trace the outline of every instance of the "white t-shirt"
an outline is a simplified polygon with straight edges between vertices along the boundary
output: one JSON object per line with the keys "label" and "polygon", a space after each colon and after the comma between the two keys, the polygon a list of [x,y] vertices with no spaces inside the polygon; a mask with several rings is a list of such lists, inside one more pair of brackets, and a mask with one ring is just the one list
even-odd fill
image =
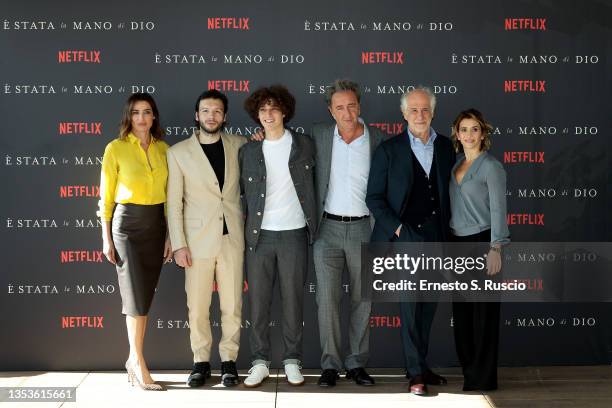
{"label": "white t-shirt", "polygon": [[261,228],[264,230],[279,231],[297,229],[305,227],[305,217],[296,192],[289,170],[288,164],[292,143],[292,134],[286,129],[281,138],[274,141],[264,140],[262,148],[266,167],[266,191],[265,204]]}

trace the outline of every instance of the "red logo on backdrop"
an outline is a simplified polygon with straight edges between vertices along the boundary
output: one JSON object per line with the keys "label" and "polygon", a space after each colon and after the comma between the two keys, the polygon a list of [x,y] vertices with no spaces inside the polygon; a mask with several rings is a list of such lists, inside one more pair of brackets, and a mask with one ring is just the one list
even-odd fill
{"label": "red logo on backdrop", "polygon": [[250,80],[208,80],[208,90],[215,89],[219,91],[234,92],[249,92]]}
{"label": "red logo on backdrop", "polygon": [[100,189],[98,185],[85,186],[83,185],[71,185],[66,186],[60,186],[60,197],[63,198],[76,198],[74,197],[99,198],[100,196]]}
{"label": "red logo on backdrop", "polygon": [[544,226],[544,213],[528,213],[518,214],[507,214],[507,225],[533,225]]}
{"label": "red logo on backdrop", "polygon": [[513,283],[523,283],[527,286],[527,290],[532,291],[543,291],[543,280],[541,279],[505,279],[501,282],[512,284]]}
{"label": "red logo on backdrop", "polygon": [[361,64],[404,64],[404,52],[367,52],[365,51],[361,53]]}
{"label": "red logo on backdrop", "polygon": [[379,327],[396,328],[401,327],[401,322],[399,316],[370,316],[370,327]]}
{"label": "red logo on backdrop", "polygon": [[90,262],[99,263],[103,262],[103,251],[81,250],[62,250],[60,254],[61,263],[85,263]]}
{"label": "red logo on backdrop", "polygon": [[403,132],[405,124],[401,122],[399,123],[370,123],[369,126],[376,127],[380,129],[382,131],[386,133],[391,135],[395,135]]}
{"label": "red logo on backdrop", "polygon": [[504,80],[504,93],[545,93],[546,91],[546,80]]}
{"label": "red logo on backdrop", "polygon": [[249,22],[250,18],[248,17],[208,17],[208,30],[228,29],[245,30],[250,30]]}
{"label": "red logo on backdrop", "polygon": [[546,31],[546,18],[505,18],[504,24],[505,30],[537,30]]}
{"label": "red logo on backdrop", "polygon": [[75,328],[104,328],[103,321],[105,316],[61,316],[62,324],[62,329]]}
{"label": "red logo on backdrop", "polygon": [[59,122],[59,134],[63,135],[66,134],[83,134],[102,135],[102,122]]}
{"label": "red logo on backdrop", "polygon": [[97,50],[62,50],[58,52],[58,63],[73,63],[77,62],[84,63],[96,63],[100,64],[101,62],[100,55],[101,57],[101,51]]}
{"label": "red logo on backdrop", "polygon": [[545,151],[505,151],[504,154],[504,163],[545,163]]}

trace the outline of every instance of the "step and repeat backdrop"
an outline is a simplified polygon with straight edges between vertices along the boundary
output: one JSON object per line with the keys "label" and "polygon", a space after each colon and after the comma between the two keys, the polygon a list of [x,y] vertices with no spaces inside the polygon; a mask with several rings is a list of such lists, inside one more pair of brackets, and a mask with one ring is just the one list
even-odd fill
{"label": "step and repeat backdrop", "polygon": [[[0,104],[3,136],[0,141],[2,187],[0,241],[3,262],[0,277],[1,339],[0,370],[120,369],[129,350],[115,271],[102,255],[100,224],[95,215],[99,194],[99,174],[104,146],[116,136],[123,103],[131,92],[149,92],[156,98],[169,145],[185,139],[193,132],[194,99],[204,90],[215,88],[229,95],[228,131],[248,137],[258,129],[242,108],[245,97],[259,86],[282,82],[297,97],[297,114],[288,126],[307,133],[314,122],[331,121],[323,96],[326,84],[337,78],[350,78],[362,84],[362,119],[391,136],[406,129],[399,108],[400,95],[418,84],[429,85],[439,98],[433,125],[438,133],[450,135],[451,122],[459,111],[471,107],[481,109],[494,126],[492,153],[503,163],[507,172],[508,221],[513,241],[611,241],[611,77],[611,4],[605,1],[361,1],[233,1],[223,2],[181,1],[79,2],[42,0],[5,3],[0,14]],[[500,365],[609,364],[612,360],[612,303],[520,303],[502,305]],[[145,349],[152,368],[188,368],[191,362],[183,270],[173,264],[164,267],[150,315]],[[371,319],[371,367],[402,367],[397,303],[375,303]],[[430,347],[432,366],[458,366],[454,350],[450,304],[441,303],[437,313]],[[316,281],[312,271],[306,285],[304,367],[318,367],[320,355],[315,299]],[[239,367],[249,366],[249,311],[245,303]],[[280,320],[271,320],[275,365],[280,364]],[[220,334],[216,295],[211,318],[217,340]],[[526,265],[548,261],[545,253],[525,260]]]}

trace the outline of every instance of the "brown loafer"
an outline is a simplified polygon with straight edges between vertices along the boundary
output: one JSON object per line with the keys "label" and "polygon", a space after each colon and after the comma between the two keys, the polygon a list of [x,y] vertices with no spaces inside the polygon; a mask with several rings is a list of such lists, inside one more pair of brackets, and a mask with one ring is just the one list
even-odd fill
{"label": "brown loafer", "polygon": [[424,396],[428,394],[427,386],[426,385],[424,379],[422,375],[417,375],[413,377],[412,377],[410,381],[410,392],[415,395],[422,396]]}

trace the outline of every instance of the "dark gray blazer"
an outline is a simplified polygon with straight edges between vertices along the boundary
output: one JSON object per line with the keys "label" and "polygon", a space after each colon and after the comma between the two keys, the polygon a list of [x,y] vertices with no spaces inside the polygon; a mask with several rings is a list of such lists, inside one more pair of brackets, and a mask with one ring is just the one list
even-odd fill
{"label": "dark gray blazer", "polygon": [[[245,225],[245,242],[247,250],[254,250],[257,244],[265,207],[266,185],[266,169],[262,146],[262,142],[253,141],[242,146],[239,151],[241,201],[246,218]],[[293,138],[289,159],[289,166],[290,174],[305,216],[310,244],[314,241],[316,229],[314,222],[316,216],[315,203],[314,177],[315,157],[315,147],[311,138],[307,135],[291,131]]]}
{"label": "dark gray blazer", "polygon": [[[314,125],[311,133],[316,147],[316,159],[317,165],[315,171],[315,187],[317,200],[316,203],[316,227],[318,228],[321,222],[328,190],[331,171],[331,165],[333,142],[334,132],[336,123],[319,123]],[[383,133],[377,128],[366,125],[369,133],[370,149],[370,157],[372,158],[376,149],[384,139]]]}

